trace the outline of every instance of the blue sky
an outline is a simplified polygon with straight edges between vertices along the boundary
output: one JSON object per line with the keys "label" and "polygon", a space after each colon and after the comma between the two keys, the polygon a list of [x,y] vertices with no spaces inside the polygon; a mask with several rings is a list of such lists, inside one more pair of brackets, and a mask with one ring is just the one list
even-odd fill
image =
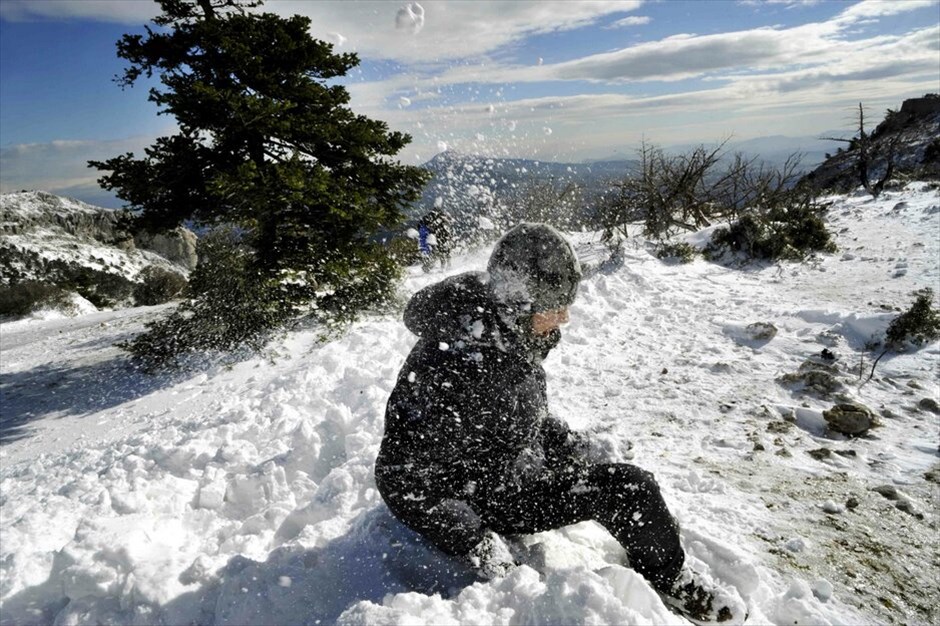
{"label": "blue sky", "polygon": [[[312,34],[360,55],[363,64],[346,79],[355,109],[411,134],[415,141],[400,155],[403,161],[420,164],[444,148],[494,155],[570,161],[631,154],[641,140],[667,145],[778,135],[811,137],[838,129],[850,129],[854,105],[863,102],[874,120],[906,98],[940,91],[940,7],[937,0],[841,1],[787,0],[739,1],[544,0],[380,2],[271,0],[262,9],[283,14],[301,13],[313,19]],[[112,80],[123,68],[113,46],[124,32],[140,32],[159,8],[148,0],[1,0],[0,5],[0,190],[39,188],[113,205],[94,183],[98,173],[85,168],[85,161],[140,150],[160,135],[174,132],[174,121],[147,102],[147,83],[122,91]]]}

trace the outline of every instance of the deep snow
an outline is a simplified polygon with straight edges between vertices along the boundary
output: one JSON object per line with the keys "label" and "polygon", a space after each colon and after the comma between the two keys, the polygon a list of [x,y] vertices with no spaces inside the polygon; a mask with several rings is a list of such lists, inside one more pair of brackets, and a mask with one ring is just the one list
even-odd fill
{"label": "deep snow", "polygon": [[[114,343],[130,336],[166,307],[91,313],[71,319],[30,319],[0,325],[2,416],[0,459],[0,623],[413,624],[680,623],[642,579],[622,564],[623,551],[599,525],[587,523],[516,540],[524,565],[493,582],[478,582],[462,565],[427,548],[391,517],[374,488],[372,468],[382,433],[384,404],[414,339],[395,316],[377,316],[358,323],[344,337],[318,344],[316,328],[296,331],[273,343],[268,354],[187,374],[151,378],[131,369]],[[934,623],[940,619],[938,513],[939,416],[917,406],[923,398],[940,399],[938,344],[881,360],[874,380],[859,388],[860,360],[867,375],[873,355],[864,345],[897,314],[883,306],[907,308],[917,287],[940,288],[940,199],[936,190],[914,183],[875,200],[861,194],[835,198],[828,217],[841,251],[809,261],[732,269],[700,260],[682,266],[660,262],[639,242],[627,242],[623,267],[598,266],[602,249],[593,234],[575,234],[580,253],[591,263],[559,345],[546,362],[551,408],[577,429],[593,430],[617,455],[654,472],[682,528],[682,538],[693,563],[745,596],[752,624]],[[822,414],[840,394],[875,410],[882,426],[852,441],[826,432]],[[839,391],[824,397],[776,381],[827,348],[835,352]],[[485,266],[486,249],[455,260],[447,274]],[[753,322],[771,322],[779,330],[771,340],[753,338],[746,327]],[[446,275],[439,271],[408,277],[407,294]],[[901,492],[893,502],[871,489],[887,484]]]}

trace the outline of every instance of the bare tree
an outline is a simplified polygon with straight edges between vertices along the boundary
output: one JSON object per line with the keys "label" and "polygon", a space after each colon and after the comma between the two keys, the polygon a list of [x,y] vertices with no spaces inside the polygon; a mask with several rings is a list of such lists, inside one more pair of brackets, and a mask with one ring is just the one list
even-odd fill
{"label": "bare tree", "polygon": [[[854,166],[859,181],[866,191],[874,197],[879,196],[885,185],[893,176],[895,169],[895,162],[898,146],[898,134],[884,141],[879,141],[865,130],[865,114],[861,101],[858,106],[858,121],[857,136],[850,139],[835,137],[823,137],[822,139],[847,143],[849,147],[847,153],[854,155]],[[873,177],[873,172],[880,161],[884,161],[884,170],[880,176]]]}

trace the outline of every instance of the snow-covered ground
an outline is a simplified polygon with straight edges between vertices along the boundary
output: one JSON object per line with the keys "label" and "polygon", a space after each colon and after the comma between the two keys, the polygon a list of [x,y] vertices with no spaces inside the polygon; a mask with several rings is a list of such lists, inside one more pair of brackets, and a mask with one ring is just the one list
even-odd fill
{"label": "snow-covered ground", "polygon": [[[316,329],[296,331],[277,341],[266,355],[191,374],[151,377],[132,370],[114,343],[131,336],[164,308],[156,307],[2,324],[2,420],[0,456],[0,624],[643,624],[680,623],[639,575],[622,565],[623,551],[599,525],[587,523],[516,540],[524,564],[502,579],[479,583],[465,568],[428,548],[390,516],[374,487],[372,468],[382,434],[384,406],[400,366],[415,340],[394,315],[363,320],[342,338],[318,344]],[[874,200],[864,195],[836,198],[828,216],[841,251],[807,262],[732,269],[699,260],[687,265],[663,264],[642,245],[627,243],[624,266],[595,268],[584,280],[561,344],[546,361],[551,407],[577,429],[593,430],[631,461],[655,473],[682,528],[682,539],[693,562],[739,590],[750,606],[749,624],[933,624],[940,620],[938,501],[940,427],[922,399],[940,400],[938,344],[882,360],[872,381],[859,388],[859,369],[867,375],[873,355],[864,345],[898,313],[883,307],[909,307],[915,288],[940,287],[940,198],[937,191],[915,183]],[[843,400],[859,401],[878,414],[881,426],[854,440],[826,432],[822,411]],[[835,353],[833,391],[816,393],[778,381],[827,349]],[[457,259],[447,274],[485,266],[486,250]],[[439,271],[407,279],[409,293],[444,276]],[[746,327],[755,322],[774,324],[777,334],[758,340]],[[599,248],[590,234],[575,235],[586,257]]]}

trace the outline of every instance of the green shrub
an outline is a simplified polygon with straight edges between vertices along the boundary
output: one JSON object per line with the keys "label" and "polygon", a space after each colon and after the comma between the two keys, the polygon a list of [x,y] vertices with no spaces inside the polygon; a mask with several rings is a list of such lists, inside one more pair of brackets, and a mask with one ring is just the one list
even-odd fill
{"label": "green shrub", "polygon": [[73,267],[67,279],[59,284],[67,288],[72,288],[98,308],[113,308],[123,306],[132,300],[135,284],[123,276],[85,267]]}
{"label": "green shrub", "polygon": [[800,260],[812,252],[834,252],[836,248],[817,207],[809,200],[790,207],[777,206],[762,214],[755,212],[747,213],[727,227],[716,229],[705,252],[708,258],[719,259],[728,251],[743,254],[745,258],[771,260]]}
{"label": "green shrub", "polygon": [[66,309],[71,306],[69,292],[54,284],[36,281],[25,281],[10,285],[0,285],[0,316],[21,317],[43,308],[53,308]]}
{"label": "green shrub", "polygon": [[685,242],[678,242],[674,243],[663,243],[658,246],[656,252],[657,259],[671,259],[683,263],[688,263],[693,261],[698,251],[691,245]]}
{"label": "green shrub", "polygon": [[141,273],[142,282],[136,285],[133,295],[137,306],[146,306],[162,304],[179,297],[184,293],[187,285],[186,279],[180,274],[154,265],[145,268]]}
{"label": "green shrub", "polygon": [[[861,384],[863,385],[872,379],[876,368],[881,359],[890,351],[903,351],[909,343],[918,346],[940,338],[940,314],[932,305],[934,291],[928,287],[915,292],[915,300],[907,311],[903,312],[890,322],[887,330],[883,349],[873,363],[869,377]],[[872,348],[878,346],[877,342],[873,342]]]}
{"label": "green shrub", "polygon": [[894,349],[902,349],[905,343],[909,343],[918,346],[940,338],[940,313],[932,307],[933,289],[926,288],[915,292],[915,299],[910,308],[891,321],[886,333],[886,344]]}

